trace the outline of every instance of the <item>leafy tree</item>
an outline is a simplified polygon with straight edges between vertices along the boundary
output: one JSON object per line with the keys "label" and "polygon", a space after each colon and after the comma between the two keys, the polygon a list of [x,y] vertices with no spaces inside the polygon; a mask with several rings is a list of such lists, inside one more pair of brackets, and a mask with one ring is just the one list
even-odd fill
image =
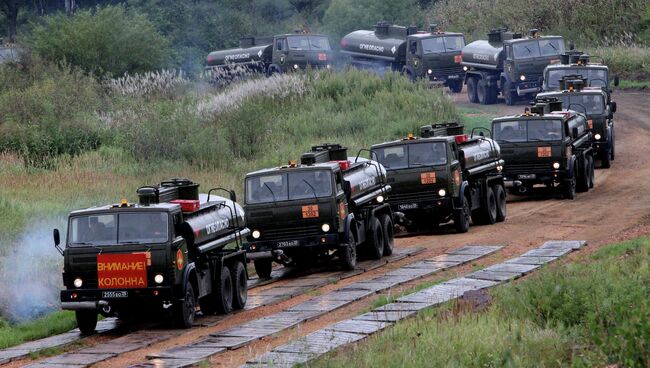
{"label": "leafy tree", "polygon": [[55,61],[65,60],[72,65],[78,66],[89,72],[100,74],[108,73],[114,75],[145,71],[165,66],[169,56],[168,42],[157,31],[153,23],[142,15],[132,10],[128,11],[124,5],[100,7],[95,10],[78,10],[73,17],[69,17],[61,13],[44,17],[42,21],[34,25],[31,41],[32,49],[43,58]]}

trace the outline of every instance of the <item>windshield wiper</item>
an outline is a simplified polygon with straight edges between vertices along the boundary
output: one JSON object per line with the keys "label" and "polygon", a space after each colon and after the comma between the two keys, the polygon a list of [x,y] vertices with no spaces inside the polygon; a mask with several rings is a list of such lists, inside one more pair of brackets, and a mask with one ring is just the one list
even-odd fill
{"label": "windshield wiper", "polygon": [[268,185],[267,183],[264,183],[264,186],[268,189],[272,196],[274,204],[277,205],[277,203],[275,195],[273,191]]}
{"label": "windshield wiper", "polygon": [[302,181],[306,183],[311,189],[313,193],[315,201],[316,200],[318,199],[318,196],[317,196],[315,188],[305,179],[302,179]]}
{"label": "windshield wiper", "polygon": [[81,245],[90,246],[95,249],[99,250],[99,254],[101,254],[103,252],[103,248],[100,247],[90,242],[72,242],[71,245]]}

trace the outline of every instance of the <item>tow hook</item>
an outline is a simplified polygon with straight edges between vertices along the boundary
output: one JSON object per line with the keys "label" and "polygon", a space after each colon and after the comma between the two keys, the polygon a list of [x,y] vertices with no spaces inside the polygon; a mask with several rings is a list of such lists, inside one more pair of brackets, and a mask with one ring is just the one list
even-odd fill
{"label": "tow hook", "polygon": [[274,250],[272,251],[273,257],[276,261],[276,262],[280,263],[284,265],[289,265],[292,263],[292,259],[290,257],[286,256],[282,250]]}
{"label": "tow hook", "polygon": [[[394,217],[396,220],[395,222],[399,224],[406,225],[408,225],[407,220],[403,212],[394,212]],[[408,222],[410,222],[409,220]]]}

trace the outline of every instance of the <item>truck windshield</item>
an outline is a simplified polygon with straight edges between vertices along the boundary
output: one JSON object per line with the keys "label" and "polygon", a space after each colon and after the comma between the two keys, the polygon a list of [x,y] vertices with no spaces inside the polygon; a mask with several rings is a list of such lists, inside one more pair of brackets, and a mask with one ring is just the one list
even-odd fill
{"label": "truck windshield", "polygon": [[595,87],[607,87],[608,83],[608,74],[607,70],[598,68],[578,67],[572,68],[554,69],[548,71],[546,78],[548,88],[553,89],[559,89],[559,82],[562,77],[569,75],[580,75],[584,78],[587,78],[587,85]]}
{"label": "truck windshield", "polygon": [[557,56],[564,52],[564,40],[560,38],[551,38],[549,39],[535,39],[526,41],[522,41],[513,43],[514,59],[525,59],[538,57]]}
{"label": "truck windshield", "polygon": [[442,36],[440,37],[434,37],[422,39],[422,48],[424,54],[439,53],[446,52],[459,51],[465,46],[465,42],[463,36]]}
{"label": "truck windshield", "polygon": [[330,50],[330,45],[327,37],[321,36],[287,36],[288,43],[290,50],[300,50],[325,51]]}
{"label": "truck windshield", "polygon": [[299,170],[289,173],[282,173],[251,177],[246,180],[246,204],[252,204],[291,200],[327,197],[332,195],[332,176],[330,171],[326,170]]}
{"label": "truck windshield", "polygon": [[587,115],[599,115],[604,113],[605,103],[603,96],[598,94],[574,94],[564,93],[550,96],[554,97],[558,97],[562,102],[564,108],[584,113]]}
{"label": "truck windshield", "polygon": [[71,218],[69,226],[69,239],[68,243],[70,246],[99,245],[133,244],[152,244],[168,242],[168,214],[164,212],[149,212],[131,213],[109,214],[97,214],[82,216],[76,216]]}
{"label": "truck windshield", "polygon": [[492,132],[494,139],[500,142],[506,142],[510,143],[523,142],[552,141],[561,140],[562,136],[562,124],[561,120],[538,119],[540,120],[525,120],[517,121],[495,122],[492,126]]}
{"label": "truck windshield", "polygon": [[388,169],[396,169],[411,168],[425,166],[443,165],[447,163],[446,143],[442,142],[422,142],[424,143],[405,144],[374,149],[372,150],[377,153],[378,160],[382,165]]}

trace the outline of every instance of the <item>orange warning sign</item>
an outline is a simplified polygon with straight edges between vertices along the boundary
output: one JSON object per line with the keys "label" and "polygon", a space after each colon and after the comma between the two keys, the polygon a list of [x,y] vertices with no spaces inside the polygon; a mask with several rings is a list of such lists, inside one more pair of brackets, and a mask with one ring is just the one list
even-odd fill
{"label": "orange warning sign", "polygon": [[147,273],[146,271],[147,257],[145,253],[136,253],[132,254],[97,254],[98,288],[103,289],[147,288]]}
{"label": "orange warning sign", "polygon": [[306,219],[307,218],[318,218],[319,216],[319,212],[318,205],[304,205],[306,206],[302,206],[302,218]]}
{"label": "orange warning sign", "polygon": [[547,157],[551,157],[551,147],[538,147],[538,157],[540,158]]}
{"label": "orange warning sign", "polygon": [[434,172],[425,172],[420,174],[421,182],[421,184],[425,185],[428,184],[435,184],[436,182],[436,173]]}

